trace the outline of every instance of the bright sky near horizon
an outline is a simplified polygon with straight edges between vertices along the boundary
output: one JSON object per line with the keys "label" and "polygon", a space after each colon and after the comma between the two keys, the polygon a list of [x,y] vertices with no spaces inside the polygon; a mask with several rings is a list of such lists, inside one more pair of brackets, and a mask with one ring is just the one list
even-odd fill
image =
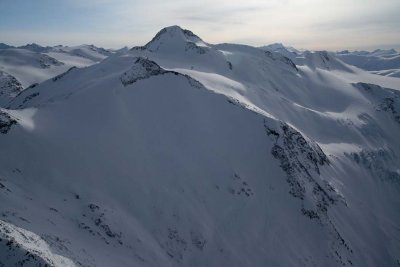
{"label": "bright sky near horizon", "polygon": [[194,32],[207,42],[214,43],[225,42],[240,43],[258,46],[278,42],[298,48],[335,50],[352,49],[400,48],[400,0],[249,0],[243,1],[235,0],[67,0],[0,0],[0,42],[17,45],[35,42],[44,45],[74,45],[86,43],[108,48],[141,45],[150,40],[161,28],[172,25],[179,25]]}

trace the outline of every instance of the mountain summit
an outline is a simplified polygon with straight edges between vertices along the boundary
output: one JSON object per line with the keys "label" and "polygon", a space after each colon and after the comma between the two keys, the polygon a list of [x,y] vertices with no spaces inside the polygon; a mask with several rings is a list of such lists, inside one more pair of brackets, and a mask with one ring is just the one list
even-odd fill
{"label": "mountain summit", "polygon": [[185,48],[189,45],[204,46],[206,48],[207,44],[201,40],[201,38],[196,35],[192,32],[175,25],[175,26],[166,27],[159,31],[152,40],[145,45],[144,48],[152,52],[157,52],[158,50],[169,51],[173,50],[174,51],[178,49]]}

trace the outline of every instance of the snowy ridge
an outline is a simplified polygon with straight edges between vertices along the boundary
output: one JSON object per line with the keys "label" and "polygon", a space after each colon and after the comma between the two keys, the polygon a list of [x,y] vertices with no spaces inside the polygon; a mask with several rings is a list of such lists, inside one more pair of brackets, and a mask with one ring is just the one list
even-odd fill
{"label": "snowy ridge", "polygon": [[62,256],[52,253],[48,245],[45,241],[35,234],[0,220],[0,245],[2,248],[0,254],[0,263],[3,266],[46,266],[75,267],[76,265],[70,260]]}
{"label": "snowy ridge", "polygon": [[[227,44],[211,45],[191,32],[172,25],[162,30],[146,46],[117,53],[85,68],[74,68],[20,92],[1,112],[0,157],[0,195],[2,228],[11,230],[10,240],[22,232],[43,244],[38,260],[53,259],[58,255],[78,266],[354,266],[398,266],[399,259],[398,209],[400,184],[399,101],[400,83],[398,79],[371,74],[345,63],[329,52],[304,52],[291,59],[278,53],[243,45]],[[9,258],[12,264],[25,259],[22,251]]]}

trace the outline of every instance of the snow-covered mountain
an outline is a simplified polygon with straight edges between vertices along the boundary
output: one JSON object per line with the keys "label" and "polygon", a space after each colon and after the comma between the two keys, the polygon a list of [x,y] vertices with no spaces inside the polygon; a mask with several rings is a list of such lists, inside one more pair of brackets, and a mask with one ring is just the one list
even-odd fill
{"label": "snow-covered mountain", "polygon": [[343,61],[347,63],[383,76],[398,77],[400,78],[400,53],[393,49],[386,50],[378,49],[372,52],[364,51],[353,51],[351,52],[347,50],[335,53]]}
{"label": "snow-covered mountain", "polygon": [[49,46],[45,47],[44,47],[40,45],[35,43],[30,43],[32,44],[28,44],[21,46],[17,47],[20,49],[24,49],[29,50],[33,52],[46,52],[51,50],[53,48]]}
{"label": "snow-covered mountain", "polygon": [[295,58],[300,54],[303,52],[292,47],[286,46],[285,46],[281,43],[275,43],[264,46],[260,47],[260,49],[270,51],[277,52],[293,60]]}
{"label": "snow-covered mountain", "polygon": [[146,45],[110,55],[99,63],[85,68],[75,68],[27,89],[10,98],[0,111],[0,208],[0,263],[6,266],[133,266],[398,266],[400,259],[399,205],[400,175],[400,79],[376,75],[346,64],[329,52],[304,52],[293,60],[277,52],[236,44],[209,44],[190,31],[173,26],[162,30]]}
{"label": "snow-covered mountain", "polygon": [[60,53],[68,55],[87,59],[88,60],[95,62],[99,62],[114,53],[110,50],[109,50],[102,48],[97,47],[93,45],[82,45],[78,46],[74,46],[70,47],[66,46],[56,46],[47,52],[51,55],[59,54]]}
{"label": "snow-covered mountain", "polygon": [[[371,73],[391,77],[400,77],[400,54],[394,49],[385,50],[381,49],[378,49],[371,52],[367,51],[352,51],[346,50],[338,52],[333,52],[317,51],[317,53],[330,53],[334,57],[346,63],[368,71]],[[306,50],[298,50],[292,47],[285,46],[280,43],[270,44],[259,48],[263,50],[277,52],[289,58],[297,64],[302,62],[302,58],[308,54],[316,53]],[[300,59],[300,61],[296,60]]]}
{"label": "snow-covered mountain", "polygon": [[25,88],[34,84],[39,83],[63,73],[73,67],[86,67],[99,62],[115,52],[90,45],[83,45],[70,47],[66,46],[44,47],[33,43],[24,46],[16,47],[9,46],[5,44],[0,44],[0,71],[3,72],[17,80]]}
{"label": "snow-covered mountain", "polygon": [[0,43],[0,49],[1,49],[16,48],[14,46],[10,46],[10,45],[4,43]]}

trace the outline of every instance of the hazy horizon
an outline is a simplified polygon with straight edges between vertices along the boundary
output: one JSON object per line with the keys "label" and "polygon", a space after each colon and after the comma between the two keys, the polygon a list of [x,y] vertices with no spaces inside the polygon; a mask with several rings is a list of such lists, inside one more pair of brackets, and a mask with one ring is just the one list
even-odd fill
{"label": "hazy horizon", "polygon": [[202,2],[175,0],[167,2],[156,0],[149,3],[142,0],[131,1],[127,0],[118,0],[82,1],[74,0],[59,2],[47,0],[41,0],[29,2],[20,0],[2,0],[0,4],[0,41],[11,45],[18,46],[30,43],[37,43],[44,46],[91,44],[107,48],[120,48],[126,46],[130,47],[145,44],[161,29],[168,26],[177,25],[194,32],[207,42],[214,43],[228,42],[258,46],[279,43],[300,49],[327,50],[368,50],[393,48],[399,50],[400,46],[400,18],[397,14],[400,9],[400,1],[390,0],[376,1],[372,0],[338,1],[328,0],[324,1],[310,0],[297,1],[291,0],[280,1],[276,0],[265,1],[251,0],[245,2],[237,1],[214,1],[206,0]]}

